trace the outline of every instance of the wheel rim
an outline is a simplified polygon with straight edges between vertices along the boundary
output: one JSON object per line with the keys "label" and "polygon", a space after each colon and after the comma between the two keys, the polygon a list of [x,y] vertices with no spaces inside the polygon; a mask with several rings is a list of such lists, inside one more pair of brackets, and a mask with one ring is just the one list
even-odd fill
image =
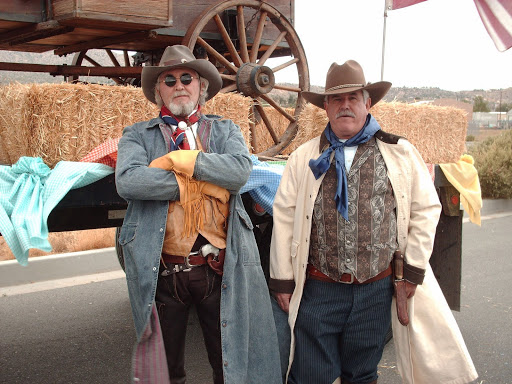
{"label": "wheel rim", "polygon": [[[272,139],[273,145],[257,154],[261,156],[274,156],[280,153],[290,144],[297,132],[297,119],[305,104],[301,91],[309,91],[309,73],[305,53],[299,38],[294,29],[285,16],[268,4],[257,0],[233,0],[221,2],[204,11],[189,28],[182,42],[192,50],[197,44],[205,49],[211,61],[225,69],[221,75],[223,83],[222,93],[237,92],[252,98],[252,107],[255,116],[259,116],[263,125]],[[273,90],[291,91],[298,94],[291,113],[274,101],[268,94]],[[286,86],[275,84],[278,72],[294,67],[298,86]],[[236,9],[236,28],[237,38],[232,38],[221,17],[231,10],[235,16]],[[285,118],[289,125],[280,133],[268,114],[271,112]],[[287,51],[290,58],[275,67],[265,64],[274,55],[283,56]],[[258,147],[255,121],[250,122],[253,149]],[[207,36],[212,36],[211,32],[204,33],[207,26],[211,31],[212,27],[221,36],[221,40],[209,40]],[[271,41],[262,39],[264,31],[277,36]]]}
{"label": "wheel rim", "polygon": [[[91,50],[86,50],[78,52],[73,56],[72,65],[77,66],[84,66],[105,67],[109,66],[120,67],[127,67],[134,66],[134,60],[129,56],[128,51],[124,50],[121,63],[111,49],[93,49]],[[140,82],[140,79],[136,78],[112,76],[114,77],[107,77],[118,85],[133,85],[138,86]],[[79,81],[80,75],[73,75],[68,78],[68,82],[75,82]]]}

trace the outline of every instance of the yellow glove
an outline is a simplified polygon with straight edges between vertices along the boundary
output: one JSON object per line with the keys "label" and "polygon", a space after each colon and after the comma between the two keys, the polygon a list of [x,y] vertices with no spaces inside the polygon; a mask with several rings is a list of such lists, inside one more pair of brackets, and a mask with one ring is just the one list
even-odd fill
{"label": "yellow glove", "polygon": [[221,202],[224,204],[228,202],[229,201],[230,193],[226,189],[206,181],[200,181],[200,189],[203,194],[216,198]]}
{"label": "yellow glove", "polygon": [[199,152],[199,150],[178,150],[171,152],[152,161],[149,165],[150,169],[156,167],[169,171],[173,171],[192,177],[194,172],[195,162]]}

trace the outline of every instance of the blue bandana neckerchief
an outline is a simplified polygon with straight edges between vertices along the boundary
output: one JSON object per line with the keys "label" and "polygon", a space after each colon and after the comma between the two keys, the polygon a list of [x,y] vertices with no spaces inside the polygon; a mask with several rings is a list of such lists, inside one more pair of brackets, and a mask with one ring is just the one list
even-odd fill
{"label": "blue bandana neckerchief", "polygon": [[370,140],[377,131],[381,129],[378,123],[371,114],[368,114],[363,128],[354,136],[342,143],[331,129],[330,123],[327,124],[324,133],[331,146],[324,151],[317,160],[311,159],[308,164],[317,180],[328,170],[330,163],[331,152],[335,151],[336,168],[337,180],[338,180],[335,198],[337,209],[346,221],[348,221],[348,201],[347,178],[345,167],[345,162],[344,147],[356,146],[364,143]]}

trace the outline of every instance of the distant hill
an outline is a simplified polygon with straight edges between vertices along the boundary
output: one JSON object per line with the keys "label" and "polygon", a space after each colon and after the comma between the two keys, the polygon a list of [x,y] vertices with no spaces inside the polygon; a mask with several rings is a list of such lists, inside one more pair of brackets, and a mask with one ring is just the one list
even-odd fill
{"label": "distant hill", "polygon": [[[488,103],[492,111],[500,102],[500,97],[502,103],[512,103],[512,88],[502,89],[480,90],[469,90],[457,92],[443,90],[437,87],[392,87],[383,100],[388,101],[411,102],[425,100],[432,100],[446,98],[454,99],[472,104],[475,96],[482,96]],[[73,54],[63,57],[55,56],[52,51],[44,53],[37,53],[6,51],[0,51],[0,62],[7,62],[60,65],[65,64],[71,65]],[[43,73],[14,72],[6,71],[0,71],[0,84],[7,84],[11,82],[30,83],[40,83],[44,82],[55,83],[63,82],[63,76],[56,77]],[[292,101],[296,94],[290,92],[279,90],[273,90],[271,96],[284,105]],[[95,82],[101,81],[105,82],[107,79],[95,79],[89,78],[88,81]],[[323,87],[315,86],[311,86],[312,90],[321,91]],[[110,63],[109,58],[97,58],[103,63],[102,59]]]}

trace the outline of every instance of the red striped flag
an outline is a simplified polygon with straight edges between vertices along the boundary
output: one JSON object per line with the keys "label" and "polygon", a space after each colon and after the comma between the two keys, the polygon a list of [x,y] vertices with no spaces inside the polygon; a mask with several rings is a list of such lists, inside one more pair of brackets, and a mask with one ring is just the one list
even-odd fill
{"label": "red striped flag", "polygon": [[386,5],[387,9],[392,10],[398,9],[410,6],[421,2],[422,2],[427,0],[386,0]]}
{"label": "red striped flag", "polygon": [[505,51],[511,47],[512,47],[512,0],[474,0],[476,6],[484,25],[497,48],[501,52]]}

